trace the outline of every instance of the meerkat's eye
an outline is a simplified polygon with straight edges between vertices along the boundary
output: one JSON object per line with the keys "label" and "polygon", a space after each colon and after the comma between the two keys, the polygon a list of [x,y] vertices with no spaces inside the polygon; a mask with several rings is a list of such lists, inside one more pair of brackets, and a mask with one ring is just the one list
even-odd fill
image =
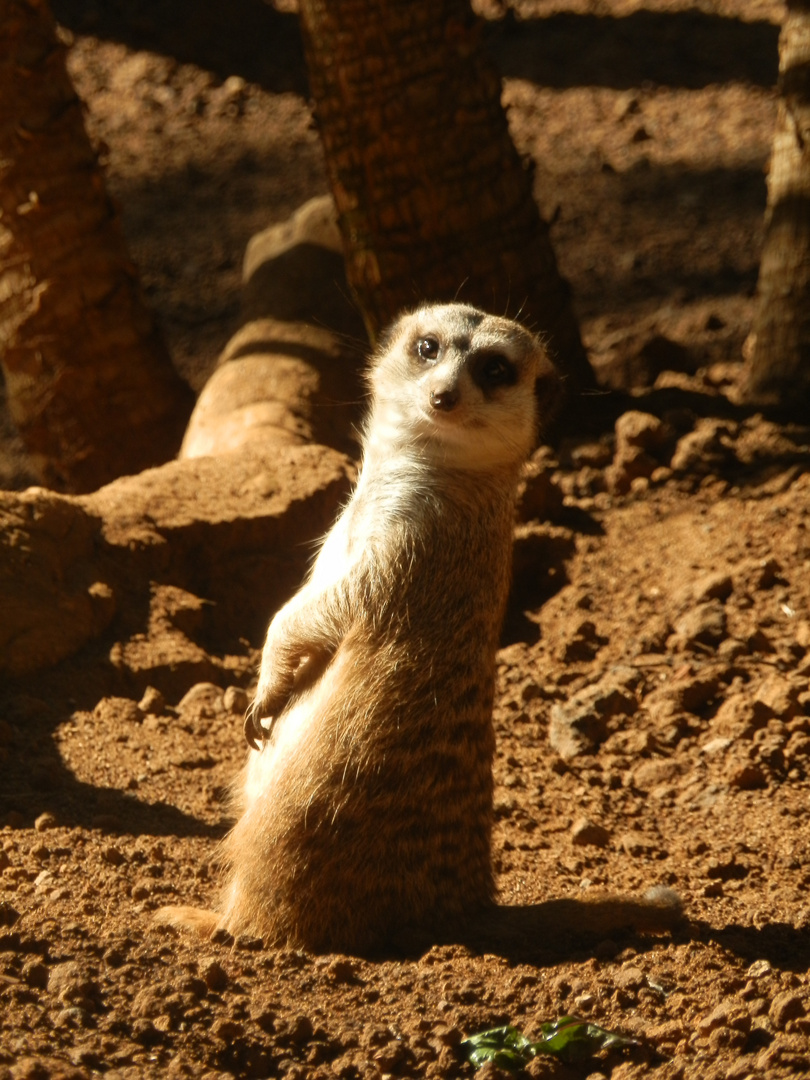
{"label": "meerkat's eye", "polygon": [[514,385],[517,381],[517,371],[515,365],[503,355],[493,353],[480,356],[478,362],[474,367],[473,376],[476,383],[485,390],[501,386]]}
{"label": "meerkat's eye", "polygon": [[422,360],[431,361],[437,359],[439,352],[439,343],[436,338],[428,336],[419,340],[417,346],[417,353]]}

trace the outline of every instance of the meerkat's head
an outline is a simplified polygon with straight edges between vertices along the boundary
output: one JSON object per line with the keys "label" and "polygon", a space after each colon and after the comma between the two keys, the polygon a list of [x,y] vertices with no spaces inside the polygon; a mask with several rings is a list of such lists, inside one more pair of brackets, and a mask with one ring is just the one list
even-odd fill
{"label": "meerkat's head", "polygon": [[392,451],[412,449],[420,460],[455,468],[482,470],[517,464],[527,457],[537,439],[535,381],[552,369],[546,353],[538,338],[512,320],[491,315],[463,303],[423,306],[400,317],[382,339],[372,362],[369,378],[373,397],[367,437],[381,448],[390,447]]}

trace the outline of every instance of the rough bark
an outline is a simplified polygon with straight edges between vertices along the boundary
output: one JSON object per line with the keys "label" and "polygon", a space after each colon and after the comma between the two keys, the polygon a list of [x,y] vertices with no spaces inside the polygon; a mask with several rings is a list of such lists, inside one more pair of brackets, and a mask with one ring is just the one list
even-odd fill
{"label": "rough bark", "polygon": [[780,39],[780,101],[768,181],[765,240],[758,284],[758,302],[751,340],[751,351],[743,394],[747,400],[792,410],[810,405],[810,1],[788,0],[787,12]]}
{"label": "rough bark", "polygon": [[44,483],[63,490],[88,491],[116,477],[168,459],[177,451],[194,398],[176,372],[142,298],[136,272],[126,252],[117,212],[107,195],[98,161],[83,124],[81,104],[70,82],[53,18],[44,0],[0,0],[0,283],[0,356],[6,380],[9,409]]}
{"label": "rough bark", "polygon": [[425,300],[465,299],[498,313],[516,316],[547,335],[551,351],[573,386],[588,384],[592,378],[570,302],[568,286],[560,276],[546,226],[532,197],[530,170],[522,162],[511,139],[501,101],[501,79],[482,54],[478,25],[466,0],[301,0],[300,11],[312,92],[345,245],[348,277],[372,337],[403,308]]}

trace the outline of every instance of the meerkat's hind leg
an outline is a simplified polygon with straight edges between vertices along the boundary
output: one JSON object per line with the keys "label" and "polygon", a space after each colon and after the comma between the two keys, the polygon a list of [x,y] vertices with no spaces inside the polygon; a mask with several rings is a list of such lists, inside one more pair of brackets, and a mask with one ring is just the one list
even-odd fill
{"label": "meerkat's hind leg", "polygon": [[202,938],[211,938],[218,929],[223,926],[223,917],[221,913],[205,909],[179,905],[162,907],[153,915],[153,921],[158,924],[172,926],[178,929],[192,931]]}

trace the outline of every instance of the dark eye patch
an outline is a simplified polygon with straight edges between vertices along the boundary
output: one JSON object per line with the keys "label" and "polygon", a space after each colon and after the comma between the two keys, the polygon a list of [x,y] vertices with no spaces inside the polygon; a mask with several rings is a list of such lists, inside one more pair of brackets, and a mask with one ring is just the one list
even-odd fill
{"label": "dark eye patch", "polygon": [[482,353],[475,357],[472,367],[472,375],[475,382],[482,390],[486,391],[502,386],[511,386],[517,382],[518,375],[516,366],[505,356],[499,353]]}

